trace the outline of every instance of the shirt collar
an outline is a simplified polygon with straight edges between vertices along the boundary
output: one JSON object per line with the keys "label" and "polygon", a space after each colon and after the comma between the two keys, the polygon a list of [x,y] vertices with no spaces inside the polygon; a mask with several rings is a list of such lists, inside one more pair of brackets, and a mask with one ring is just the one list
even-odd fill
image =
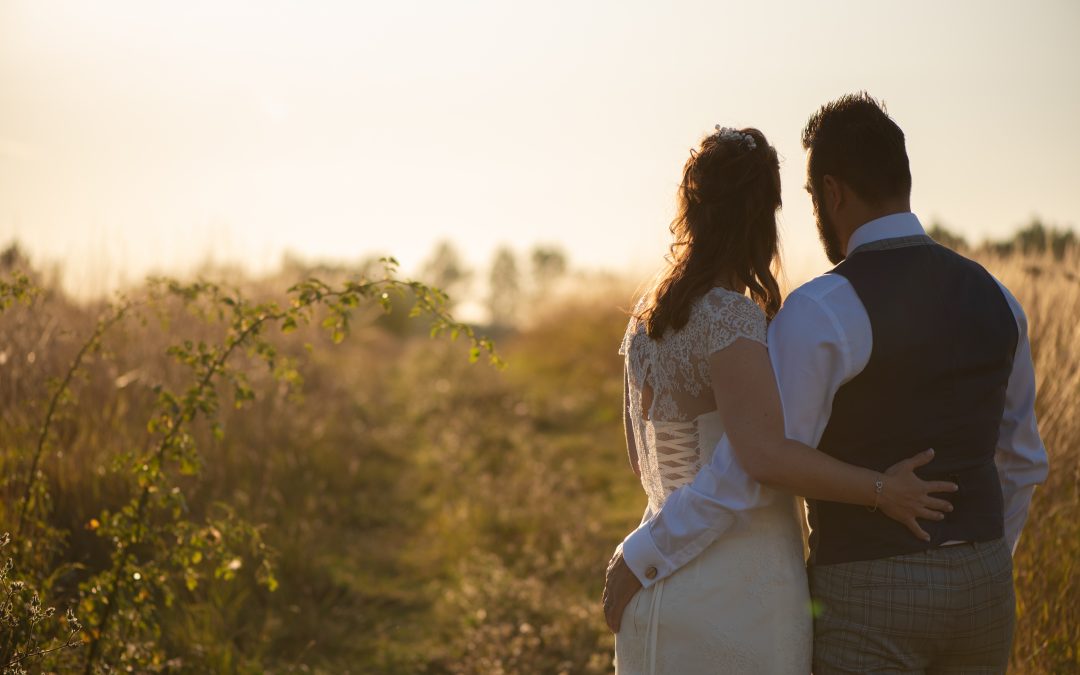
{"label": "shirt collar", "polygon": [[913,212],[903,212],[889,215],[869,221],[856,229],[849,239],[847,250],[848,255],[860,246],[881,240],[912,236],[925,235],[925,230]]}

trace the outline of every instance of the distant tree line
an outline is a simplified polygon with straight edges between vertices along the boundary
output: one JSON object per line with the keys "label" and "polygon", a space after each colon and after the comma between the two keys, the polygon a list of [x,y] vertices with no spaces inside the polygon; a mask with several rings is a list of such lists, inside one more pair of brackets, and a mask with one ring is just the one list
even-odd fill
{"label": "distant tree line", "polygon": [[[541,244],[521,253],[505,245],[497,248],[486,271],[485,296],[481,299],[492,327],[512,327],[521,320],[527,303],[533,304],[550,296],[569,271],[568,256],[559,246]],[[1050,253],[1057,259],[1063,259],[1069,249],[1080,246],[1080,240],[1071,228],[1050,226],[1037,217],[1010,238],[996,241],[990,240],[975,246],[936,219],[926,231],[938,243],[958,251],[990,251],[1000,255]],[[455,301],[468,297],[478,272],[468,266],[456,246],[447,239],[437,243],[419,271],[420,280],[446,292],[452,309]],[[296,275],[342,275],[349,271],[358,272],[353,266],[320,263],[308,264],[288,254],[283,259],[282,273]],[[0,271],[21,267],[29,270],[25,253],[14,243],[0,251]],[[394,312],[381,319],[386,328],[406,332],[411,329],[405,313]],[[359,273],[371,275],[379,265],[376,257],[359,264]],[[412,298],[393,298],[394,303],[408,304]]]}
{"label": "distant tree line", "polygon": [[[510,327],[522,318],[523,301],[543,299],[568,272],[568,258],[560,247],[548,245],[537,245],[521,256],[508,246],[500,246],[495,252],[487,274],[487,293],[483,301],[493,326]],[[450,242],[445,240],[438,243],[422,267],[420,275],[423,280],[446,291],[452,298],[466,297],[475,274],[466,264],[456,247]]]}
{"label": "distant tree line", "polygon": [[1040,218],[1034,218],[1027,226],[1020,229],[1009,239],[995,241],[990,240],[976,247],[972,247],[964,237],[950,230],[938,221],[934,221],[926,233],[938,243],[955,250],[962,251],[978,250],[989,251],[1005,256],[1016,254],[1039,254],[1050,253],[1058,260],[1062,260],[1068,250],[1078,245],[1078,237],[1072,229],[1048,226]]}

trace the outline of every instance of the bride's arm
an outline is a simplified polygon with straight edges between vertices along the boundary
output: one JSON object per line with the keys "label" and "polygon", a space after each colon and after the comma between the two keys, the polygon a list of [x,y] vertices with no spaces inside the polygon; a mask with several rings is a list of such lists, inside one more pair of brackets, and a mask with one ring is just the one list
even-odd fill
{"label": "bride's arm", "polygon": [[629,375],[624,368],[624,393],[623,412],[624,430],[626,441],[629,460],[634,473],[640,478],[640,469],[638,453],[632,423],[630,399]]}
{"label": "bride's arm", "polygon": [[748,474],[757,481],[814,499],[878,507],[888,516],[902,523],[923,540],[929,540],[929,536],[918,524],[916,519],[939,520],[953,508],[947,501],[933,497],[930,493],[954,492],[956,487],[953,483],[921,480],[913,473],[914,469],[932,460],[932,451],[923,452],[890,468],[885,474],[845,463],[804,444],[786,437],[782,405],[773,369],[765,346],[752,340],[739,339],[726,348],[711,354],[709,363],[717,408],[739,463]]}

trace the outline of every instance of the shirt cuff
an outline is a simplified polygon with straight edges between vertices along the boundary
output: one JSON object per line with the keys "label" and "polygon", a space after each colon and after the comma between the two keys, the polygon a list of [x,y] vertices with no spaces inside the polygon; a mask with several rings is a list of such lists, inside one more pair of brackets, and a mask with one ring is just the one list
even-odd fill
{"label": "shirt cuff", "polygon": [[672,565],[665,559],[656,546],[649,530],[651,521],[646,521],[624,539],[621,545],[623,559],[641,583],[643,588],[647,588],[656,582],[668,576],[674,571]]}
{"label": "shirt cuff", "polygon": [[1036,487],[1032,485],[1021,489],[1010,499],[1011,512],[1006,512],[1004,520],[1005,540],[1014,556],[1024,526],[1031,501]]}

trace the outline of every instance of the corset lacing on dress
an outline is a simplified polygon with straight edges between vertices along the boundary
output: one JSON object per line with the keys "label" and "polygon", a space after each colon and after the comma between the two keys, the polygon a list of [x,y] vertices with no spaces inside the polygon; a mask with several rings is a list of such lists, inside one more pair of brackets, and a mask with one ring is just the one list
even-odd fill
{"label": "corset lacing on dress", "polygon": [[655,475],[659,480],[652,483],[654,493],[649,495],[654,508],[659,509],[667,497],[680,487],[690,484],[700,469],[703,461],[698,446],[698,431],[696,421],[682,422],[646,422],[649,446],[656,452],[650,454],[656,463]]}

